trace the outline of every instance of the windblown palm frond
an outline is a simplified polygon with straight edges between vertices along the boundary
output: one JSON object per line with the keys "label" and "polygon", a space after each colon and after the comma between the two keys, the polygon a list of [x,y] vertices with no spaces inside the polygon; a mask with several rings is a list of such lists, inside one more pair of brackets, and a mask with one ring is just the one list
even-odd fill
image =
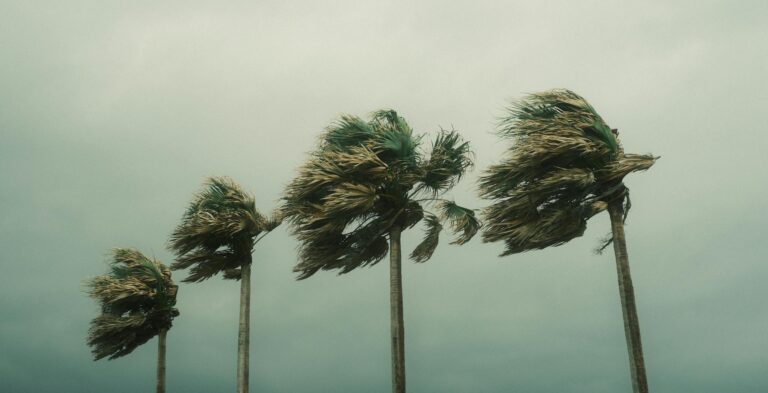
{"label": "windblown palm frond", "polygon": [[245,256],[249,256],[256,238],[261,234],[269,232],[278,226],[282,220],[282,214],[277,212],[269,218],[265,217],[256,209],[254,198],[233,181],[225,177],[214,177],[207,180],[204,190],[197,195],[186,211],[179,226],[172,233],[168,247],[176,254],[177,260],[170,266],[174,270],[191,268],[189,275],[183,282],[200,282],[222,272],[227,279],[238,279],[236,272],[246,260]]}
{"label": "windblown palm frond", "polygon": [[462,207],[451,201],[439,201],[438,206],[441,217],[450,224],[451,227],[459,236],[451,243],[461,245],[471,240],[481,227],[480,221],[476,218],[473,210]]}
{"label": "windblown palm frond", "polygon": [[410,256],[413,261],[420,263],[429,260],[437,247],[439,242],[439,235],[443,227],[438,217],[430,213],[424,218],[426,226],[425,236],[422,242],[418,244],[411,254]]}
{"label": "windblown palm frond", "polygon": [[530,95],[509,109],[509,115],[500,122],[500,135],[515,141],[502,163],[491,166],[480,179],[480,195],[495,202],[483,211],[486,226],[482,238],[486,242],[504,241],[506,246],[504,255],[559,245],[583,234],[589,218],[606,209],[608,203],[628,198],[628,191],[622,181],[628,173],[649,169],[657,158],[651,155],[625,154],[617,138],[617,133],[609,127],[586,100],[571,91],[560,89]]}
{"label": "windblown palm frond", "polygon": [[469,143],[463,141],[457,132],[443,130],[434,141],[429,159],[424,164],[424,175],[421,186],[425,189],[432,191],[435,195],[452,188],[460,179],[463,175],[473,165]]}
{"label": "windblown palm frond", "polygon": [[174,307],[176,302],[177,287],[171,279],[170,269],[158,261],[149,259],[137,250],[122,248],[114,249],[109,273],[86,281],[87,293],[98,302],[101,308],[101,315],[92,320],[88,335],[87,344],[91,346],[95,361],[107,357],[113,359],[126,355],[165,329],[169,329],[178,312]]}
{"label": "windblown palm frond", "polygon": [[[374,113],[369,122],[354,116],[346,115],[326,129],[321,136],[318,149],[314,151],[285,191],[283,211],[300,243],[298,264],[294,270],[299,273],[299,280],[308,277],[320,270],[338,269],[342,274],[362,266],[373,265],[386,256],[389,231],[394,226],[404,229],[414,226],[426,216],[428,225],[436,229],[434,215],[425,213],[416,196],[426,196],[432,199],[451,188],[463,175],[472,162],[468,143],[463,141],[456,131],[442,131],[435,140],[429,156],[420,150],[421,136],[415,136],[407,121],[392,110],[382,110]],[[414,260],[425,261],[432,253],[425,244],[414,255]],[[465,232],[460,238],[465,243],[474,233],[452,225],[454,229]]]}

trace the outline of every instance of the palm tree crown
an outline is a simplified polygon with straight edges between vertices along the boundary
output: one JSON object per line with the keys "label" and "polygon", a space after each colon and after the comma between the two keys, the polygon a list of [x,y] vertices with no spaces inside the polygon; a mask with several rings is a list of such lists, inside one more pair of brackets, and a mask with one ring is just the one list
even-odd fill
{"label": "palm tree crown", "polygon": [[151,260],[137,250],[125,248],[114,249],[109,273],[91,279],[86,282],[87,293],[101,305],[101,315],[93,319],[88,333],[87,344],[91,346],[95,361],[107,357],[111,360],[128,354],[162,331],[171,328],[173,318],[179,314],[175,306],[178,286],[172,282],[170,270],[157,260]]}
{"label": "palm tree crown", "polygon": [[483,211],[486,225],[482,238],[488,242],[505,241],[506,249],[502,255],[559,245],[583,234],[586,228],[586,221],[595,214],[606,209],[610,203],[623,203],[625,215],[629,206],[628,191],[622,180],[628,173],[649,169],[657,158],[651,155],[625,154],[617,138],[618,133],[610,128],[586,100],[569,90],[557,89],[531,95],[511,107],[508,116],[501,121],[500,135],[515,141],[503,162],[490,167],[481,178],[480,187],[482,197],[496,201]]}
{"label": "palm tree crown", "polygon": [[[319,146],[299,171],[298,176],[286,187],[284,213],[293,225],[293,231],[300,241],[299,262],[294,270],[299,273],[299,279],[307,278],[320,270],[339,269],[342,274],[361,266],[372,265],[384,258],[388,250],[387,237],[391,228],[411,228],[424,218],[427,228],[425,240],[410,255],[417,262],[428,261],[436,247],[443,222],[448,222],[454,231],[460,233],[453,243],[462,244],[470,240],[481,226],[473,211],[437,197],[453,186],[472,164],[469,144],[461,139],[457,132],[443,130],[434,141],[428,158],[421,148],[421,136],[415,136],[407,122],[393,110],[382,110],[374,113],[370,122],[348,114],[326,129],[320,139]],[[424,211],[423,202],[432,204],[437,209],[437,214]]]}
{"label": "palm tree crown", "polygon": [[171,235],[169,247],[178,257],[172,265],[173,270],[190,268],[190,274],[182,281],[187,282],[200,282],[222,272],[224,278],[237,280],[241,278],[241,267],[243,263],[250,263],[250,256],[253,247],[259,236],[268,233],[279,225],[281,219],[278,214],[268,219],[256,209],[254,198],[244,191],[238,184],[226,177],[216,177],[208,179],[204,190],[197,195],[185,213],[180,224]]}
{"label": "palm tree crown", "polygon": [[240,311],[238,337],[237,392],[248,392],[249,378],[250,296],[250,282],[253,246],[265,235],[277,227],[282,219],[280,214],[276,212],[269,220],[256,209],[254,198],[243,190],[238,184],[226,177],[215,177],[207,180],[204,190],[197,195],[183,216],[182,221],[172,234],[168,246],[176,255],[177,259],[172,265],[173,270],[190,268],[189,275],[182,281],[189,282],[200,282],[222,272],[225,279],[240,280]]}

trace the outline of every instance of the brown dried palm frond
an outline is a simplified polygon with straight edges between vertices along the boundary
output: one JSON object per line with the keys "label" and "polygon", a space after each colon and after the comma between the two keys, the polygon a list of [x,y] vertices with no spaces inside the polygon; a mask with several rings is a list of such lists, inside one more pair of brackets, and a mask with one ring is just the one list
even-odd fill
{"label": "brown dried palm frond", "polygon": [[[346,115],[326,129],[321,136],[319,145],[285,190],[283,212],[300,244],[299,261],[295,269],[300,279],[308,277],[320,270],[335,270],[345,273],[362,266],[373,265],[386,256],[389,231],[394,225],[403,229],[413,227],[425,217],[437,217],[425,212],[420,201],[435,201],[437,195],[451,188],[472,164],[469,144],[463,141],[456,131],[442,131],[434,141],[429,154],[421,150],[421,136],[416,136],[405,120],[392,110],[382,110],[374,113],[369,121],[353,116]],[[468,229],[471,223],[451,227],[462,232],[461,242],[467,241],[475,233]],[[420,262],[428,259],[427,246],[422,246],[416,254]]]}
{"label": "brown dried palm frond", "polygon": [[95,360],[107,357],[112,359],[126,355],[156,335],[162,330],[170,328],[174,317],[178,315],[178,311],[174,308],[176,302],[177,286],[172,282],[170,270],[158,261],[149,259],[137,250],[122,248],[114,249],[109,273],[86,281],[86,292],[97,301],[101,309],[101,314],[92,320],[88,335],[87,344],[91,346]]}
{"label": "brown dried palm frond", "polygon": [[182,218],[182,222],[172,233],[168,246],[176,255],[176,260],[170,267],[175,270],[190,268],[190,274],[182,281],[187,282],[200,282],[222,272],[230,272],[224,276],[232,279],[232,272],[248,261],[254,243],[259,235],[269,232],[279,226],[282,220],[282,212],[276,212],[269,219],[256,210],[254,198],[233,181],[225,177],[214,177],[207,180],[204,190],[197,194]]}
{"label": "brown dried palm frond", "polygon": [[650,155],[625,154],[617,138],[617,133],[609,127],[586,100],[569,90],[553,90],[541,93],[532,94],[510,108],[508,116],[501,121],[499,133],[502,137],[512,139],[513,143],[502,162],[489,167],[480,180],[480,195],[494,202],[483,211],[485,226],[482,239],[487,242],[504,241],[506,248],[504,255],[559,245],[583,234],[589,218],[607,208],[607,203],[621,202],[628,194],[622,180],[628,173],[649,169],[658,158]]}

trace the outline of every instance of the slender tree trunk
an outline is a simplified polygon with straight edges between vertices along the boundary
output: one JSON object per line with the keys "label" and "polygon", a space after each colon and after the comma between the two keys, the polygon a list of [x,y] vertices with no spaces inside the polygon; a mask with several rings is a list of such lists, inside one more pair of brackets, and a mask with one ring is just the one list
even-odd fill
{"label": "slender tree trunk", "polygon": [[166,339],[167,329],[162,329],[158,336],[158,353],[157,374],[157,378],[156,393],[165,393],[166,369]]}
{"label": "slender tree trunk", "polygon": [[612,202],[608,208],[612,227],[614,248],[617,266],[618,280],[624,324],[625,333],[629,356],[630,369],[633,389],[633,393],[648,393],[648,388],[640,334],[639,321],[637,314],[633,286],[631,278],[624,231],[622,202]]}
{"label": "slender tree trunk", "polygon": [[401,230],[398,226],[394,226],[390,231],[390,278],[391,330],[392,382],[392,393],[405,393],[405,364],[404,341],[403,297],[402,292],[401,263],[401,253],[400,240]]}
{"label": "slender tree trunk", "polygon": [[250,312],[250,293],[251,257],[249,254],[248,260],[241,268],[241,279],[240,306],[239,321],[238,344],[237,375],[237,393],[248,393],[249,389],[249,340],[250,320],[249,316]]}

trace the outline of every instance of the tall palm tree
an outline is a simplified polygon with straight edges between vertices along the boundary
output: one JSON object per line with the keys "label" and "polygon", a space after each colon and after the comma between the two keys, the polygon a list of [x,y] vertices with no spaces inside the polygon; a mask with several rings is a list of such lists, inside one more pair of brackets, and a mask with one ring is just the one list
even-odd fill
{"label": "tall palm tree", "polygon": [[170,270],[157,260],[151,260],[137,250],[126,248],[118,248],[113,250],[109,273],[85,281],[88,294],[98,302],[101,308],[101,314],[92,320],[88,334],[87,343],[91,348],[95,361],[107,357],[111,360],[126,355],[155,336],[158,336],[157,393],[165,393],[165,372],[166,334],[172,325],[172,321],[179,313],[175,306],[178,286],[172,281]]}
{"label": "tall palm tree", "polygon": [[190,268],[189,275],[182,281],[190,283],[203,281],[221,272],[224,279],[241,280],[238,344],[237,379],[237,393],[248,393],[249,375],[250,281],[253,247],[260,239],[279,225],[281,220],[278,213],[267,219],[256,209],[254,198],[243,190],[238,184],[226,177],[215,177],[207,180],[204,190],[197,195],[183,216],[182,221],[172,234],[168,246],[175,253],[177,260],[170,266],[174,270]]}
{"label": "tall palm tree", "polygon": [[648,392],[633,288],[629,268],[623,225],[630,206],[629,192],[622,179],[629,173],[649,169],[657,158],[651,155],[625,154],[617,138],[618,132],[610,128],[587,101],[571,91],[558,89],[531,95],[511,107],[508,116],[500,123],[500,135],[515,142],[502,162],[489,168],[481,179],[480,187],[482,196],[495,202],[484,210],[484,217],[487,224],[482,239],[487,242],[504,241],[506,248],[503,255],[560,245],[585,233],[587,219],[607,208],[612,226],[612,240],[616,256],[620,294],[634,392]]}
{"label": "tall palm tree", "polygon": [[[390,257],[390,285],[393,393],[405,393],[405,362],[400,240],[402,231],[411,228],[423,219],[426,225],[426,236],[410,255],[415,262],[423,262],[429,259],[437,246],[440,231],[446,221],[459,236],[452,243],[463,244],[472,238],[481,226],[473,211],[438,197],[455,185],[472,164],[470,146],[454,131],[442,131],[433,142],[428,158],[420,148],[421,136],[415,136],[407,122],[393,110],[381,110],[373,114],[370,122],[348,114],[326,129],[317,148],[287,188],[284,198],[284,212],[300,242],[299,262],[294,269],[302,280],[321,270],[339,270],[339,274],[347,273],[358,267],[374,265],[385,257],[388,250]],[[437,214],[426,211],[422,204],[428,204],[436,209]]]}

